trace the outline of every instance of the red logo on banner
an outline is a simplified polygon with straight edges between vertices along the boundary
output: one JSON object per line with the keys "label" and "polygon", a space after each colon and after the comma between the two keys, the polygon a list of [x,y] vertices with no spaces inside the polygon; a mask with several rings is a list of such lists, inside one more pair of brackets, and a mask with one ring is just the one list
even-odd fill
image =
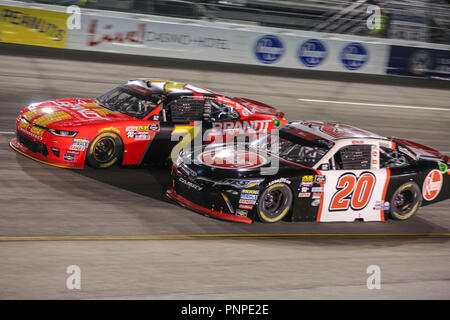
{"label": "red logo on banner", "polygon": [[425,179],[423,187],[423,198],[426,200],[430,201],[436,198],[440,191],[442,186],[443,181],[441,172],[438,170],[432,170],[427,176]]}
{"label": "red logo on banner", "polygon": [[126,31],[113,31],[114,26],[112,24],[104,25],[101,31],[98,30],[98,20],[92,20],[89,30],[89,35],[88,42],[89,46],[94,46],[99,45],[105,42],[109,43],[116,42],[123,43],[127,42],[134,43],[143,44],[145,36],[146,30],[146,26],[143,22],[138,25],[138,30]]}

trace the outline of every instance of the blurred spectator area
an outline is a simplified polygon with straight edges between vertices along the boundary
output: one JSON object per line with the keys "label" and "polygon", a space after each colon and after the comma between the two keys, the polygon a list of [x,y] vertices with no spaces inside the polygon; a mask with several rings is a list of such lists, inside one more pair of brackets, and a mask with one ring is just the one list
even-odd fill
{"label": "blurred spectator area", "polygon": [[[404,0],[400,1],[380,0],[236,0],[52,0],[30,0],[26,2],[36,2],[61,5],[67,6],[73,4],[88,8],[121,11],[186,18],[201,19],[213,21],[225,21],[259,25],[264,26],[356,35],[395,38],[450,44],[449,28],[450,22],[450,0]],[[366,23],[369,16],[366,9],[371,5],[377,5],[381,8],[382,16],[382,26],[376,30],[369,30]]]}

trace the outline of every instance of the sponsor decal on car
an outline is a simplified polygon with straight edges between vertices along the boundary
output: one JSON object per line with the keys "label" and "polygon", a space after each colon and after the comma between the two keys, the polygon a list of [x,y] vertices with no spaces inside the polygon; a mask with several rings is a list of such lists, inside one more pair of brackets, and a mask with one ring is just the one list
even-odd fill
{"label": "sponsor decal on car", "polygon": [[298,195],[299,198],[306,198],[311,196],[311,193],[309,192],[300,192]]}
{"label": "sponsor decal on car", "polygon": [[317,199],[313,201],[312,201],[311,205],[314,206],[319,206],[320,205],[320,201],[321,200]]}
{"label": "sponsor decal on car", "polygon": [[253,205],[240,204],[239,207],[239,209],[244,209],[251,210],[253,209]]}
{"label": "sponsor decal on car", "polygon": [[312,175],[307,175],[302,177],[302,182],[313,182],[314,180],[314,176]]}
{"label": "sponsor decal on car", "polygon": [[314,192],[323,192],[323,187],[313,187],[311,191]]}
{"label": "sponsor decal on car", "polygon": [[70,146],[68,150],[73,151],[85,151],[85,149],[89,146],[90,140],[86,139],[74,138],[72,145]]}
{"label": "sponsor decal on car", "polygon": [[390,149],[394,148],[392,147],[393,143],[392,142],[380,141],[379,144],[380,147],[384,147]]}
{"label": "sponsor decal on car", "polygon": [[200,154],[197,159],[201,163],[211,167],[226,169],[247,168],[255,168],[260,167],[264,165],[268,162],[267,158],[255,152],[248,150],[236,149],[232,147],[226,147],[215,149],[207,150]]}
{"label": "sponsor decal on car", "polygon": [[249,204],[254,205],[256,204],[256,200],[244,199],[241,198],[239,201],[240,204]]}
{"label": "sponsor decal on car", "polygon": [[285,178],[281,178],[274,180],[269,183],[268,186],[270,186],[274,184],[279,183],[291,184],[291,181]]}
{"label": "sponsor decal on car", "polygon": [[242,189],[241,192],[241,194],[250,194],[259,195],[259,190],[247,189]]}
{"label": "sponsor decal on car", "polygon": [[74,162],[75,160],[75,155],[68,154],[64,154],[63,158],[65,161]]}
{"label": "sponsor decal on car", "polygon": [[89,120],[94,119],[111,120],[107,118],[102,116],[101,114],[90,108],[87,108],[86,105],[78,104],[72,104],[71,102],[67,101],[50,101],[50,103],[54,105],[64,109],[68,111],[73,111],[80,115],[84,118]]}
{"label": "sponsor decal on car", "polygon": [[312,198],[315,199],[320,199],[322,195],[322,193],[313,193]]}
{"label": "sponsor decal on car", "polygon": [[241,199],[253,200],[257,200],[258,196],[259,195],[251,194],[241,194]]}
{"label": "sponsor decal on car", "polygon": [[375,206],[374,204],[373,210],[381,210],[386,211],[390,210],[390,204],[389,202],[379,201],[375,201]]}
{"label": "sponsor decal on car", "polygon": [[373,207],[373,210],[379,210],[381,209],[383,205],[383,201],[378,200],[376,201],[375,202],[375,203]]}
{"label": "sponsor decal on car", "polygon": [[188,189],[192,188],[198,191],[200,191],[204,188],[202,187],[197,185],[191,182],[184,179],[185,178],[180,177],[179,180],[179,181],[189,187],[188,188]]}
{"label": "sponsor decal on car", "polygon": [[308,187],[301,187],[301,192],[303,193],[311,191],[310,190],[310,188]]}
{"label": "sponsor decal on car", "polygon": [[136,126],[129,126],[127,127],[126,128],[126,132],[133,131],[138,131],[138,127]]}
{"label": "sponsor decal on car", "polygon": [[147,133],[142,133],[138,132],[137,134],[136,132],[135,139],[138,140],[150,140],[150,135]]}
{"label": "sponsor decal on car", "polygon": [[440,162],[438,165],[439,169],[442,173],[446,173],[448,169],[448,165],[444,163]]}
{"label": "sponsor decal on car", "polygon": [[325,183],[326,181],[326,176],[324,175],[316,175],[314,181],[316,183]]}
{"label": "sponsor decal on car", "polygon": [[235,215],[237,216],[246,217],[248,216],[248,212],[247,210],[239,209],[237,209]]}
{"label": "sponsor decal on car", "polygon": [[431,170],[433,171],[429,172],[424,181],[422,193],[425,200],[430,201],[434,200],[437,197],[441,190],[443,182],[443,178],[441,172],[438,170]]}
{"label": "sponsor decal on car", "polygon": [[43,139],[42,135],[36,134],[29,131],[25,129],[20,126],[19,125],[18,130],[23,132],[32,137],[39,140],[43,140]]}
{"label": "sponsor decal on car", "polygon": [[120,130],[114,127],[110,126],[110,127],[103,128],[98,130],[98,133],[106,132],[106,131],[110,132],[114,132],[119,134],[120,132]]}

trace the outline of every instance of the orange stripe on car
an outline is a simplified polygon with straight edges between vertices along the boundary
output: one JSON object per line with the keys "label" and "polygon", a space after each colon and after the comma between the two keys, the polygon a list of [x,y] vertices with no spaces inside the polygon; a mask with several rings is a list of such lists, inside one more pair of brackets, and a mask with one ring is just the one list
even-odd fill
{"label": "orange stripe on car", "polygon": [[381,221],[385,221],[384,211],[383,208],[387,191],[389,185],[391,173],[389,168],[387,168],[386,171],[386,181],[383,192],[382,199],[383,202],[382,207],[380,210],[381,217]]}

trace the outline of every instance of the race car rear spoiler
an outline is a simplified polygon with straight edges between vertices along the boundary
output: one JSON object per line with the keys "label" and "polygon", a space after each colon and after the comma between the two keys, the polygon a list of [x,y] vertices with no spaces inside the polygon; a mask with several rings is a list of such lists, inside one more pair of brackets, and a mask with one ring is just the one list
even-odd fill
{"label": "race car rear spoiler", "polygon": [[409,140],[396,138],[392,138],[392,140],[398,143],[403,145],[413,152],[417,157],[426,158],[431,158],[440,160],[448,164],[450,163],[450,157],[434,149],[415,142]]}

